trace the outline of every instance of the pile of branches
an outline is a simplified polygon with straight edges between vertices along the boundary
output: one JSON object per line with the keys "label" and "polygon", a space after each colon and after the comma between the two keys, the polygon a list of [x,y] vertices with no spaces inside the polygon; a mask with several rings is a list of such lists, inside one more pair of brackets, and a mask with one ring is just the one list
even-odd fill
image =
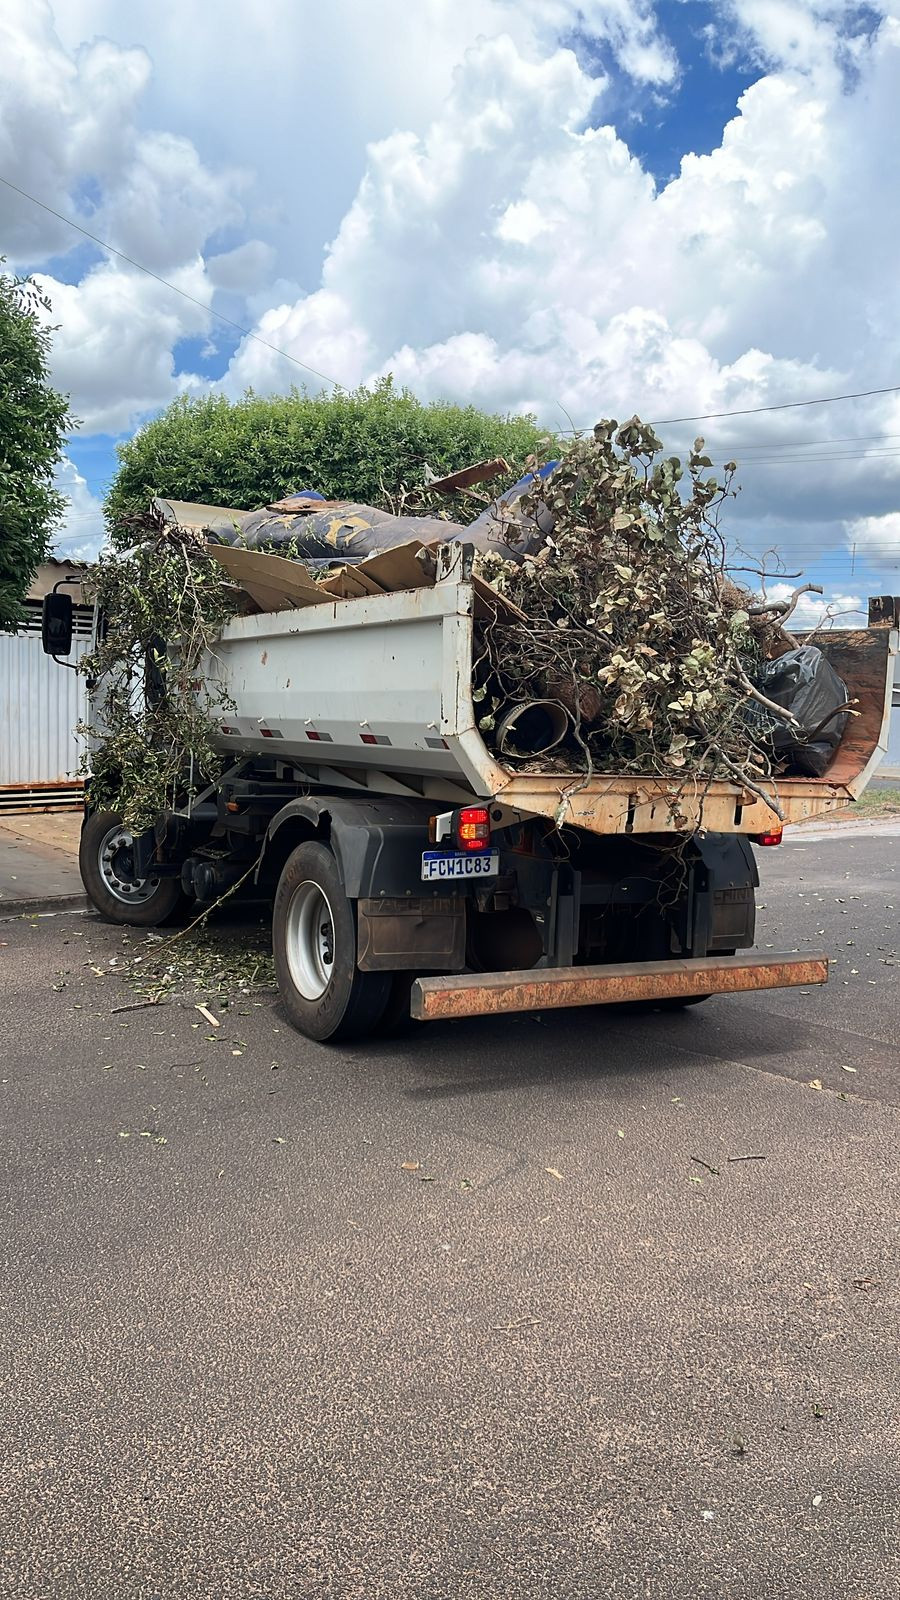
{"label": "pile of branches", "polygon": [[179,806],[214,780],[221,769],[221,757],[215,746],[216,718],[227,706],[218,687],[208,680],[200,665],[237,608],[235,591],[223,582],[222,569],[186,531],[171,527],[158,529],[127,553],[104,553],[84,582],[88,597],[99,604],[105,622],[94,648],[78,664],[91,688],[91,721],[76,730],[87,741],[83,768],[88,775],[92,804],[117,811],[128,828],[137,833],[152,825],[161,811]]}
{"label": "pile of branches", "polygon": [[[494,745],[505,707],[532,699],[550,700],[568,714],[570,733],[555,762],[588,774],[597,768],[694,780],[731,779],[758,793],[771,771],[769,757],[758,745],[760,703],[784,717],[754,686],[753,675],[763,661],[789,644],[768,607],[754,607],[752,595],[729,579],[718,517],[731,489],[735,463],[726,463],[721,479],[713,475],[702,437],[695,440],[685,468],[676,457],[661,458],[662,444],[651,428],[635,417],[621,427],[609,420],[574,442],[554,471],[509,508],[509,538],[521,537],[522,520],[552,529],[536,553],[518,562],[487,555],[477,558],[477,570],[524,613],[519,621],[504,615],[483,627],[475,690],[482,732]],[[515,747],[505,743],[502,758],[517,765]],[[545,756],[530,765],[548,767]]]}

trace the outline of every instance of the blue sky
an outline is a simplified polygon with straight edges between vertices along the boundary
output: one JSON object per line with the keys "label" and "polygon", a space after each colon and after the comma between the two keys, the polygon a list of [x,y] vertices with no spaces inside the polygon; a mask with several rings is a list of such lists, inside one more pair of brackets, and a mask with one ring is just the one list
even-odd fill
{"label": "blue sky", "polygon": [[565,39],[590,70],[598,66],[612,78],[611,91],[601,109],[602,116],[614,120],[634,153],[661,187],[676,176],[684,153],[708,154],[720,144],[723,130],[734,115],[740,94],[759,73],[744,53],[716,57],[710,45],[710,30],[715,30],[717,7],[706,0],[687,0],[665,7],[665,31],[679,62],[680,74],[676,87],[658,86],[655,92],[635,82],[619,66],[609,42],[593,38],[578,26]]}
{"label": "blue sky", "polygon": [[[890,384],[900,373],[900,323],[896,277],[900,27],[890,2],[863,6],[828,0],[430,0],[384,0],[374,12],[351,1],[272,0],[253,22],[235,0],[223,0],[213,32],[203,2],[9,0],[0,23],[0,173],[211,307],[347,385],[390,371],[426,399],[444,395],[500,410],[535,409],[552,426],[638,411],[649,419],[751,408]],[[301,373],[19,198],[0,189],[0,245],[13,265],[39,271],[54,300],[56,375],[84,420],[62,481],[72,500],[63,548],[92,549],[100,536],[99,500],[115,466],[114,444],[181,392],[285,390]],[[726,531],[750,552],[776,548],[787,566],[821,582],[838,608],[900,583],[900,396],[667,427],[666,445],[683,450],[701,425],[715,459],[738,458],[742,487]]]}

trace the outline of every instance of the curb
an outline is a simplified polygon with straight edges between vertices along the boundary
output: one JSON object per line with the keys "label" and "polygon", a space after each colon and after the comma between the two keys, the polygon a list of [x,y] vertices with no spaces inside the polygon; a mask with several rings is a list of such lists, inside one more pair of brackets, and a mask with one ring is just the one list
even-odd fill
{"label": "curb", "polygon": [[16,900],[0,900],[0,920],[8,920],[27,915],[50,914],[56,912],[71,912],[87,910],[91,903],[85,894],[73,894]]}

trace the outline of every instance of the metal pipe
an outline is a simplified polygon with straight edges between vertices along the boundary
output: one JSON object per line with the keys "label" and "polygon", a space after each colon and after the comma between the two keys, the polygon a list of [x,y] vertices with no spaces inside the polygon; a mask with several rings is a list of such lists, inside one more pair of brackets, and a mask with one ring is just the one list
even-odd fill
{"label": "metal pipe", "polygon": [[497,748],[502,755],[539,755],[549,752],[562,741],[569,729],[569,715],[561,705],[551,700],[531,700],[512,707],[503,714],[497,725]]}

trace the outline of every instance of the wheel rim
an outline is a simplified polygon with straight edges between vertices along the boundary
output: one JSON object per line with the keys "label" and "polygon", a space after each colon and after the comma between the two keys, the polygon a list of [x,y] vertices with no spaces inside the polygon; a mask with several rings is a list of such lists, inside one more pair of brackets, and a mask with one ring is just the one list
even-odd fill
{"label": "wheel rim", "polygon": [[288,908],[286,923],[286,952],[291,979],[302,997],[309,1001],[320,1000],[325,993],[333,975],[335,938],[333,914],[327,897],[317,882],[305,881],[295,889]]}
{"label": "wheel rim", "polygon": [[98,865],[101,878],[108,893],[121,904],[130,905],[146,902],[156,894],[160,884],[159,878],[137,879],[126,876],[127,864],[132,861],[133,835],[120,826],[109,830],[101,842],[98,853]]}

